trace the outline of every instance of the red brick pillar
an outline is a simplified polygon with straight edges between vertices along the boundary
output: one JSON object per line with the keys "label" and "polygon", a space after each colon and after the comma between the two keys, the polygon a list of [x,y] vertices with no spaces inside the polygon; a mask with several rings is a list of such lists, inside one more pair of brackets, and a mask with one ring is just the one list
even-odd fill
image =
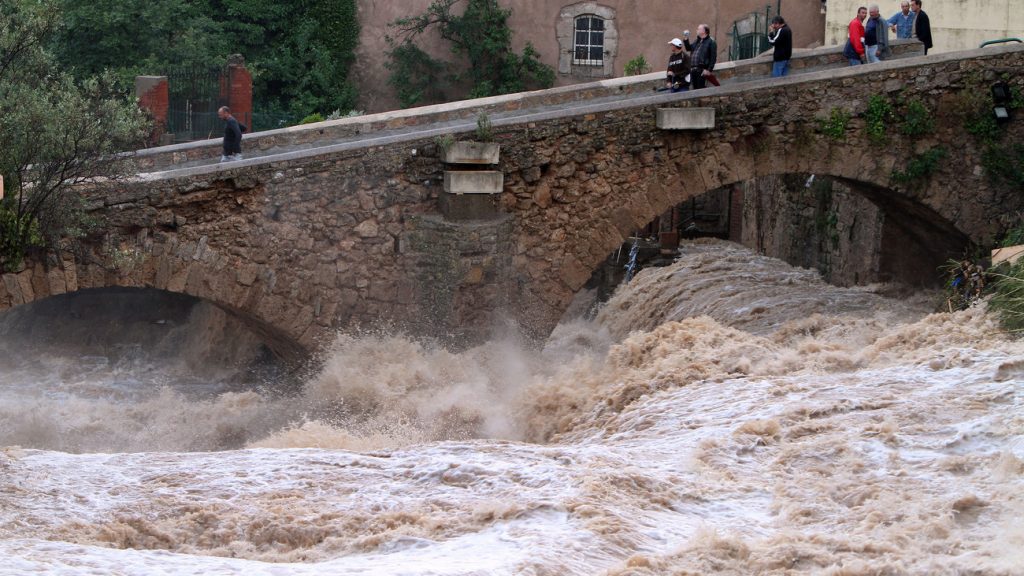
{"label": "red brick pillar", "polygon": [[253,109],[252,100],[252,77],[250,72],[245,68],[244,59],[241,55],[232,55],[228,60],[226,71],[221,83],[221,97],[231,111],[232,115],[241,123],[247,126],[249,132],[254,131],[252,113]]}
{"label": "red brick pillar", "polygon": [[160,144],[167,129],[167,121],[169,106],[169,91],[167,77],[163,76],[136,76],[134,88],[139,107],[149,112],[154,122],[153,130],[149,139],[150,144]]}

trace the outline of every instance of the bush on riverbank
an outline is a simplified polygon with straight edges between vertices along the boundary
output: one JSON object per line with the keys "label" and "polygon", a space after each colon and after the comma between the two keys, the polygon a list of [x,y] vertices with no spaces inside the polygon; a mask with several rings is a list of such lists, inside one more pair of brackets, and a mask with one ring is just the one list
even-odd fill
{"label": "bush on riverbank", "polygon": [[999,267],[990,273],[995,279],[993,286],[994,292],[989,304],[999,315],[1003,326],[1008,330],[1015,333],[1024,333],[1024,259],[1011,267]]}
{"label": "bush on riverbank", "polygon": [[[1003,264],[991,270],[989,275],[993,280],[993,295],[988,305],[999,314],[1001,322],[1006,329],[1015,333],[1024,333],[1024,257],[1012,265]],[[1022,224],[1008,231],[1001,245],[1006,247],[1024,244],[1024,222]]]}

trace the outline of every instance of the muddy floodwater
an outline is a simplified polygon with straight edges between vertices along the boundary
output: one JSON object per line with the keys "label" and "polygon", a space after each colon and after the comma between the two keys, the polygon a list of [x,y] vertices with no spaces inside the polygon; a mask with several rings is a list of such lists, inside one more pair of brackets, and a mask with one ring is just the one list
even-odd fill
{"label": "muddy floodwater", "polygon": [[1024,344],[1005,335],[983,304],[955,314],[937,313],[937,294],[906,294],[886,285],[838,289],[816,275],[723,241],[685,243],[675,265],[643,270],[591,318],[564,319],[542,348],[511,337],[457,353],[394,333],[341,334],[308,373],[283,371],[245,329],[215,307],[170,295],[129,291],[63,296],[0,314],[0,574],[480,575],[857,574],[1024,574]]}

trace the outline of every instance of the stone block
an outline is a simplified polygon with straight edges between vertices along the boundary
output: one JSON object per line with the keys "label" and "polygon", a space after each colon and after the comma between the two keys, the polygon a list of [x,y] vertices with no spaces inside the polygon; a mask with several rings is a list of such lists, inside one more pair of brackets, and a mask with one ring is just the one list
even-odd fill
{"label": "stone block", "polygon": [[494,218],[500,214],[496,197],[490,195],[472,194],[452,194],[444,193],[439,195],[439,209],[446,219],[458,221],[473,220],[486,220]]}
{"label": "stone block", "polygon": [[503,189],[503,173],[499,171],[444,171],[444,192],[451,194],[500,194]]}
{"label": "stone block", "polygon": [[497,164],[499,160],[500,147],[499,143],[491,142],[458,141],[453,143],[442,150],[442,159],[445,163],[454,164],[477,164],[490,165]]}
{"label": "stone block", "polygon": [[657,108],[656,124],[659,129],[670,130],[702,130],[715,128],[715,108]]}

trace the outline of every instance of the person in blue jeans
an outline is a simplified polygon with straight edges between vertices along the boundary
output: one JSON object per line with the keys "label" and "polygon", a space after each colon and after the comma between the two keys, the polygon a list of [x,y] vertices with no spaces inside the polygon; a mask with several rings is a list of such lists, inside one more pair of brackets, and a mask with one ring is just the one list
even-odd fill
{"label": "person in blue jeans", "polygon": [[864,46],[867,59],[867,63],[876,63],[888,57],[888,27],[886,21],[881,19],[879,7],[876,3],[868,6],[869,16],[865,24]]}
{"label": "person in blue jeans", "polygon": [[786,76],[789,71],[789,65],[792,54],[792,34],[790,29],[781,15],[776,15],[771,22],[771,29],[768,35],[769,43],[774,46],[772,77],[779,77]]}
{"label": "person in blue jeans", "polygon": [[863,23],[867,16],[867,8],[862,6],[858,8],[857,15],[850,23],[848,27],[849,36],[843,52],[845,57],[847,57],[851,66],[863,64],[866,60],[865,48],[863,42],[865,31]]}

